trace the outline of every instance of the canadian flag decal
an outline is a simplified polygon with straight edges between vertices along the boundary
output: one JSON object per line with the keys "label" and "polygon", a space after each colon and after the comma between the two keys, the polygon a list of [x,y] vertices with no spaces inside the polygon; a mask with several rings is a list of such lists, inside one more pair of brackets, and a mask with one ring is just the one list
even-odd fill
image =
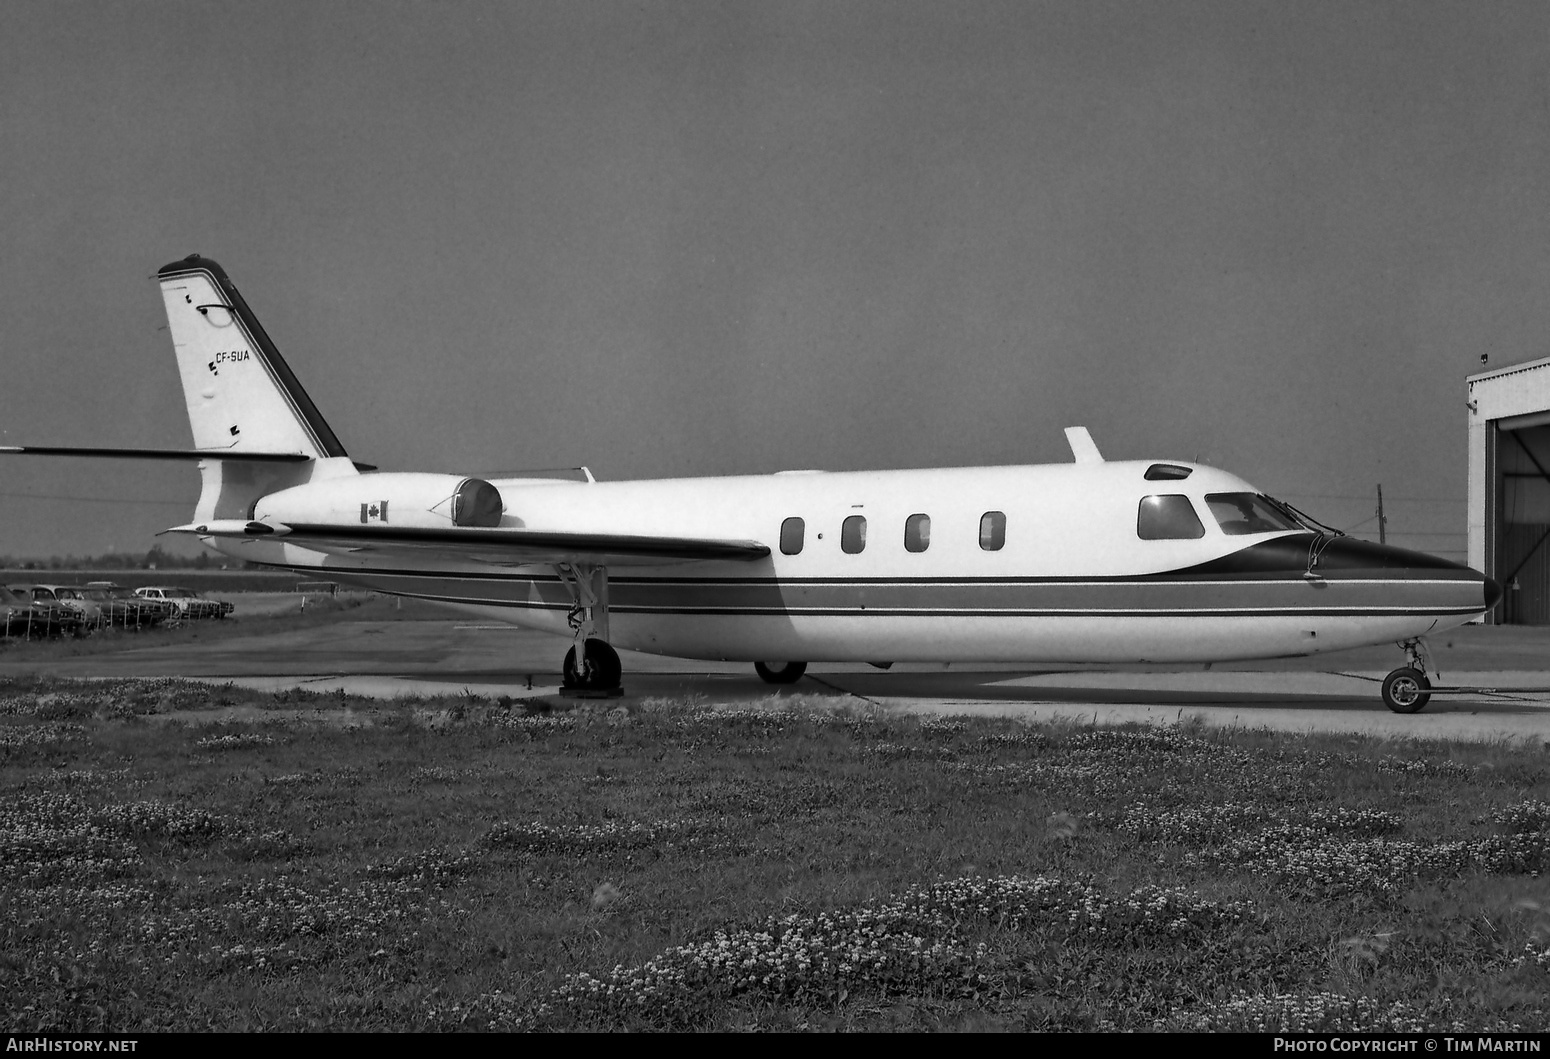
{"label": "canadian flag decal", "polygon": [[363,525],[372,521],[388,522],[388,500],[383,500],[378,503],[360,503],[360,520]]}

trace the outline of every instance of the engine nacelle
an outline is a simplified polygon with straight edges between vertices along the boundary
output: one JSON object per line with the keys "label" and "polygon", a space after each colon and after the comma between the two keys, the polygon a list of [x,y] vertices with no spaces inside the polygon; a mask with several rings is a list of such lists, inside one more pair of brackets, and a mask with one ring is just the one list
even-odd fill
{"label": "engine nacelle", "polygon": [[505,506],[498,490],[490,482],[465,476],[429,473],[391,472],[325,479],[285,489],[260,498],[253,507],[252,518],[266,522],[290,524],[361,525],[380,524],[410,528],[498,527]]}

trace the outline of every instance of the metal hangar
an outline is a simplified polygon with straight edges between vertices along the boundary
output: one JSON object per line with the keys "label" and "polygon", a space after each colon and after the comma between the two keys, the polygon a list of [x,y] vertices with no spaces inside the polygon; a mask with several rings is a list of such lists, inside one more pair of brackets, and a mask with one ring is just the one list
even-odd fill
{"label": "metal hangar", "polygon": [[1503,603],[1484,618],[1488,623],[1550,624],[1550,357],[1468,376],[1468,564],[1503,584]]}

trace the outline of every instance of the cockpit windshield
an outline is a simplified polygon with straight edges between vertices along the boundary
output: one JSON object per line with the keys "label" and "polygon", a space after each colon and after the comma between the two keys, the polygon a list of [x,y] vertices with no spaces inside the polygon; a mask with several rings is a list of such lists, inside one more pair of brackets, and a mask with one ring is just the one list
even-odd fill
{"label": "cockpit windshield", "polygon": [[1224,534],[1236,535],[1278,532],[1303,529],[1299,524],[1269,498],[1251,493],[1208,493],[1204,499]]}

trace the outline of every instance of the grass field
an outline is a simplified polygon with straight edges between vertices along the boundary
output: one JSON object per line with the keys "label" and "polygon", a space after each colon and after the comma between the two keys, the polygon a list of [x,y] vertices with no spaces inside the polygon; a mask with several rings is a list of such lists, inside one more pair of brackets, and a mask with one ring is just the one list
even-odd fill
{"label": "grass field", "polygon": [[1550,893],[1545,880],[1550,802],[1543,745],[1427,744],[1197,729],[1094,729],[844,711],[799,696],[732,710],[672,701],[547,712],[541,703],[463,699],[392,705],[292,693],[276,696],[169,681],[74,683],[23,680],[0,684],[0,998],[11,1030],[600,1029],[1545,1029],[1550,969]]}

